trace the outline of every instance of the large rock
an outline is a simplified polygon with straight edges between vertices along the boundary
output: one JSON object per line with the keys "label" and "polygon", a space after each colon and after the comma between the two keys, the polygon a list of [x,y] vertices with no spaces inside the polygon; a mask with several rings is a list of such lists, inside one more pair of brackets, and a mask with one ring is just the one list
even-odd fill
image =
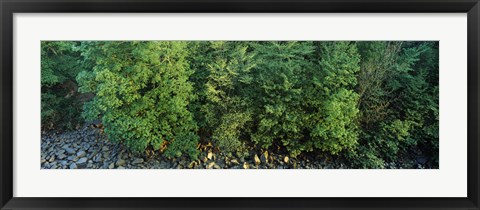
{"label": "large rock", "polygon": [[57,155],[58,159],[63,159],[67,156],[66,155],[62,153],[63,154],[59,154],[58,157]]}
{"label": "large rock", "polygon": [[261,161],[257,155],[258,154],[255,154],[254,159],[255,164],[258,165],[262,162]]}
{"label": "large rock", "polygon": [[85,157],[86,156],[86,152],[82,150],[78,152],[77,153],[77,157],[80,158]]}
{"label": "large rock", "polygon": [[93,160],[96,162],[101,162],[103,159],[101,155],[102,154],[97,154],[94,158]]}
{"label": "large rock", "polygon": [[188,168],[192,169],[193,168],[197,165],[197,162],[196,161],[192,161],[188,166]]}
{"label": "large rock", "polygon": [[72,169],[77,169],[77,165],[75,163],[71,163],[73,164],[70,164],[69,168]]}
{"label": "large rock", "polygon": [[65,151],[66,150],[62,149],[56,152],[57,157],[58,156],[65,153]]}
{"label": "large rock", "polygon": [[118,167],[123,166],[126,164],[126,161],[122,159],[118,159],[116,162],[116,166]]}
{"label": "large rock", "polygon": [[217,164],[214,162],[212,162],[207,165],[207,169],[211,169]]}
{"label": "large rock", "polygon": [[235,165],[238,165],[239,163],[237,159],[232,159],[230,162]]}
{"label": "large rock", "polygon": [[139,164],[144,162],[145,161],[141,158],[137,158],[131,163],[134,164]]}
{"label": "large rock", "polygon": [[85,157],[81,158],[76,162],[76,163],[79,169],[80,168],[85,168],[87,165],[87,160],[89,160]]}
{"label": "large rock", "polygon": [[171,166],[169,162],[163,161],[161,162],[159,167],[163,169],[171,168]]}
{"label": "large rock", "polygon": [[261,161],[264,163],[268,163],[268,153],[266,150],[261,156]]}
{"label": "large rock", "polygon": [[65,148],[65,151],[70,155],[75,154],[76,153],[74,149],[70,148],[66,147],[68,148]]}
{"label": "large rock", "polygon": [[83,145],[83,149],[86,150],[88,150],[91,146],[91,145],[87,143]]}

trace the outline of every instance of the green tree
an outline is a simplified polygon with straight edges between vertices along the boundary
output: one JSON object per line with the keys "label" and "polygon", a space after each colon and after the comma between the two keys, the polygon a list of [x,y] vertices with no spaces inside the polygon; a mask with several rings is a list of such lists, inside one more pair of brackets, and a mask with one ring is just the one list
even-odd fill
{"label": "green tree", "polygon": [[252,141],[264,148],[268,148],[274,144],[284,146],[294,157],[303,151],[312,149],[310,145],[304,141],[304,112],[301,107],[304,102],[303,93],[303,82],[305,73],[311,66],[311,62],[305,58],[314,52],[314,45],[310,42],[293,42],[255,42],[251,43],[255,56],[254,58],[256,65],[252,71],[253,75],[253,81],[249,87],[253,103],[254,117],[254,128],[251,135]]}
{"label": "green tree", "polygon": [[438,158],[438,143],[435,149],[435,142],[438,142],[438,54],[434,44],[429,44],[406,42],[359,42],[358,46],[362,57],[361,70],[357,76],[358,83],[357,90],[360,95],[359,107],[360,111],[360,123],[361,129],[359,145],[356,150],[346,154],[353,167],[370,168],[381,168],[387,163],[408,160],[418,150],[425,150],[427,147],[419,148],[418,142],[428,142],[432,143],[427,150],[436,152],[430,153],[434,158],[436,153]]}
{"label": "green tree", "polygon": [[43,128],[50,128],[71,129],[83,122],[80,116],[82,105],[82,96],[77,91],[77,85],[75,81],[75,75],[83,69],[79,62],[80,54],[75,49],[79,42],[57,41],[41,41],[41,119]]}
{"label": "green tree", "polygon": [[95,93],[95,97],[92,101],[85,104],[84,115],[87,119],[101,119],[105,127],[105,132],[112,141],[123,142],[131,149],[138,152],[143,151],[149,146],[157,151],[162,145],[169,144],[165,154],[169,156],[179,156],[186,153],[195,159],[198,136],[195,134],[197,127],[192,115],[187,109],[189,102],[195,97],[192,91],[192,86],[188,79],[192,73],[185,58],[188,54],[185,42],[175,41],[136,41],[132,42],[83,42],[83,56],[95,64],[92,71],[81,71],[77,77],[80,85],[79,91],[84,92],[90,92]]}
{"label": "green tree", "polygon": [[306,110],[309,110],[307,120],[307,125],[310,131],[310,137],[314,147],[328,153],[337,154],[344,149],[351,150],[356,146],[358,135],[358,129],[357,120],[359,111],[357,107],[359,95],[353,89],[357,82],[355,75],[360,69],[360,57],[355,43],[351,42],[339,42],[321,42],[317,47],[319,59],[317,67],[310,72],[307,77],[310,78],[308,85],[309,88],[305,90],[306,95],[305,98]]}
{"label": "green tree", "polygon": [[246,123],[252,120],[252,114],[249,109],[251,102],[243,91],[242,87],[249,85],[253,79],[250,73],[251,69],[255,66],[252,61],[252,54],[247,52],[248,46],[239,42],[228,42],[218,41],[209,43],[212,50],[208,56],[212,60],[205,66],[208,73],[207,80],[205,84],[206,98],[206,102],[201,109],[205,115],[207,128],[212,131],[212,140],[222,149],[228,152],[234,152],[242,149],[244,142],[241,142],[240,137],[241,133],[246,129]]}

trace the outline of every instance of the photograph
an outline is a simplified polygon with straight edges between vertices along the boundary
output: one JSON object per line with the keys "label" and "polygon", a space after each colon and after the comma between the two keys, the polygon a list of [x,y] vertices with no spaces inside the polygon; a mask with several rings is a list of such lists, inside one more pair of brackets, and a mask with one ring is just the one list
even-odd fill
{"label": "photograph", "polygon": [[290,169],[439,169],[439,41],[424,40],[412,41],[344,41],[267,41],[216,40],[208,41],[189,40],[175,41],[132,41],[59,40],[55,41],[41,41],[41,136],[40,169]]}

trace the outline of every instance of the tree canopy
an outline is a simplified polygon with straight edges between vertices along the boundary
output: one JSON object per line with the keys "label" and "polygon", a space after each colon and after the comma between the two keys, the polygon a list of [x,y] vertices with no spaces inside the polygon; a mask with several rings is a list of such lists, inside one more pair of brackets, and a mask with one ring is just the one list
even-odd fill
{"label": "tree canopy", "polygon": [[198,145],[204,142],[211,142],[223,152],[240,152],[249,147],[265,150],[283,150],[293,157],[304,154],[324,154],[346,159],[351,167],[362,168],[382,168],[386,163],[409,161],[412,154],[429,156],[438,165],[439,129],[438,42],[364,41],[79,41],[42,41],[42,127],[47,128],[73,128],[84,120],[101,120],[109,139],[124,145],[133,151],[160,150],[168,157],[185,156],[196,159]]}

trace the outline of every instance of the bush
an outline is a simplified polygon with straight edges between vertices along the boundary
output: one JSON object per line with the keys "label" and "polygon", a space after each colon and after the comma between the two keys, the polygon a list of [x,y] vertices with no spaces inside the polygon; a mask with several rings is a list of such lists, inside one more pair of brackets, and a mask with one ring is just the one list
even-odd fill
{"label": "bush", "polygon": [[[80,106],[84,107],[82,115],[88,120],[101,120],[105,127],[105,131],[111,141],[122,142],[133,151],[141,152],[149,148],[157,150],[166,146],[165,155],[171,157],[186,155],[196,159],[199,140],[211,142],[223,152],[245,153],[246,145],[252,145],[258,149],[282,148],[293,157],[306,153],[326,153],[346,158],[352,167],[380,168],[393,162],[400,162],[404,159],[414,160],[416,154],[431,157],[432,164],[438,166],[439,109],[438,102],[438,42],[355,42],[337,41],[333,42],[259,41],[240,42],[236,41],[176,41],[88,42],[42,42],[42,127],[62,126],[71,128],[80,122]],[[91,94],[93,99],[77,93],[77,84],[73,79],[78,81],[80,93]]]}
{"label": "bush", "polygon": [[337,154],[345,149],[351,150],[356,146],[358,137],[358,125],[357,120],[359,111],[358,108],[358,94],[352,90],[356,84],[356,74],[360,69],[360,57],[355,43],[347,42],[326,42],[319,45],[320,58],[318,70],[311,73],[313,83],[307,91],[308,94],[306,103],[310,106],[309,109],[313,110],[308,117],[308,125],[311,130],[310,137],[313,142],[314,147],[328,153]]}
{"label": "bush", "polygon": [[187,154],[194,158],[196,154],[195,150],[198,138],[195,134],[197,127],[191,113],[187,110],[187,106],[194,96],[191,83],[187,81],[192,72],[185,59],[187,51],[185,42],[149,42],[85,42],[83,48],[83,55],[88,59],[93,59],[96,64],[92,71],[83,71],[77,76],[80,86],[80,91],[96,93],[93,101],[86,103],[84,115],[89,120],[101,118],[105,128],[105,132],[111,140],[125,143],[131,150],[139,152],[143,151],[149,146],[157,150],[164,144],[171,144],[166,154],[172,156],[182,154]]}
{"label": "bush", "polygon": [[250,101],[243,87],[250,84],[252,80],[250,72],[254,66],[251,53],[247,53],[247,46],[239,42],[223,42],[219,41],[209,43],[210,52],[206,56],[211,60],[205,65],[205,69],[196,71],[206,71],[208,75],[205,80],[204,89],[205,102],[202,106],[201,110],[205,119],[205,128],[212,132],[211,139],[223,150],[227,152],[234,152],[242,149],[244,142],[241,141],[240,136],[242,132],[246,132],[248,129],[246,124],[251,121]]}
{"label": "bush", "polygon": [[303,93],[305,74],[311,66],[311,61],[304,59],[314,52],[314,47],[311,42],[254,42],[251,45],[255,54],[254,61],[256,65],[252,71],[253,77],[252,83],[245,88],[252,90],[250,96],[253,103],[252,107],[254,119],[254,126],[250,135],[253,142],[264,148],[268,148],[273,145],[284,146],[294,157],[303,151],[311,149],[309,142],[304,142],[305,138],[304,111],[301,107],[304,102]]}
{"label": "bush", "polygon": [[74,50],[78,43],[76,42],[41,41],[41,115],[42,127],[46,129],[51,129],[55,128],[64,129],[72,129],[83,122],[81,117],[82,105],[83,101],[77,91],[77,85],[75,81],[75,77],[82,68],[80,62],[80,54]]}
{"label": "bush", "polygon": [[361,129],[359,145],[355,151],[345,155],[354,167],[378,168],[382,165],[415,157],[419,153],[431,157],[434,165],[438,165],[438,55],[438,45],[432,43],[428,44],[411,42],[406,43],[400,42],[364,42],[359,44],[362,57],[361,70],[357,76],[358,82],[357,90],[360,94],[360,123]]}

